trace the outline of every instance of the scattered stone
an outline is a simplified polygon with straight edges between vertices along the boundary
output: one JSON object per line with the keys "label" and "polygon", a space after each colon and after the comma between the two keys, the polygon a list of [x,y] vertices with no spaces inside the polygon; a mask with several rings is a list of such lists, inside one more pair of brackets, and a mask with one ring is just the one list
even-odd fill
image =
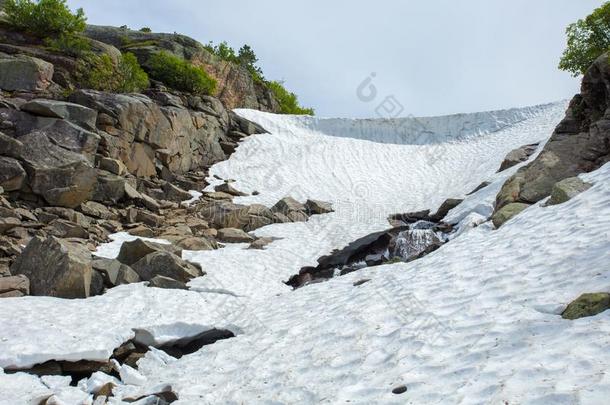
{"label": "scattered stone", "polygon": [[325,214],[333,212],[332,205],[327,202],[316,200],[307,200],[305,204],[305,209],[307,214],[311,216],[312,215],[318,215]]}
{"label": "scattered stone", "polygon": [[240,229],[232,228],[224,228],[219,230],[218,229],[218,234],[217,238],[222,242],[229,243],[249,243],[254,242],[255,238]]}
{"label": "scattered stone", "polygon": [[26,275],[30,281],[30,290],[32,295],[41,296],[50,296],[62,298],[85,298],[89,296],[92,275],[91,258],[90,252],[82,245],[51,237],[44,239],[34,237],[11,267],[11,273],[15,275]]}
{"label": "scattered stone", "polygon": [[568,201],[573,198],[577,195],[591,188],[592,184],[584,182],[584,181],[577,177],[571,177],[573,178],[568,178],[556,183],[553,187],[550,198],[547,205],[554,205],[561,204]]}
{"label": "scattered stone", "polygon": [[147,255],[131,266],[135,272],[139,275],[142,280],[148,281],[157,276],[161,276],[168,277],[181,282],[185,283],[196,277],[200,277],[204,274],[201,270],[177,256],[171,253],[158,251]]}
{"label": "scattered stone", "polygon": [[135,227],[128,230],[128,234],[135,236],[149,238],[153,238],[155,235],[153,231],[149,228],[145,226],[141,225],[139,225]]}
{"label": "scattered stone", "polygon": [[588,293],[582,295],[574,301],[570,303],[562,314],[563,319],[573,320],[585,317],[594,316],[609,309],[610,309],[610,293]]}
{"label": "scattered stone", "polygon": [[48,230],[50,234],[59,238],[70,238],[89,239],[89,233],[81,226],[73,222],[61,219],[57,219],[52,221],[49,225],[49,229]]}
{"label": "scattered stone", "polygon": [[268,237],[263,237],[256,240],[250,244],[249,249],[263,250],[263,249],[274,241],[274,238]]}
{"label": "scattered stone", "polygon": [[152,278],[149,282],[149,287],[159,288],[166,289],[178,289],[187,290],[188,288],[185,283],[183,283],[168,277],[158,275]]}
{"label": "scattered stone", "polygon": [[512,203],[505,206],[494,214],[492,218],[492,222],[496,228],[499,228],[505,223],[512,218],[520,213],[524,210],[530,206],[528,204],[520,203]]}

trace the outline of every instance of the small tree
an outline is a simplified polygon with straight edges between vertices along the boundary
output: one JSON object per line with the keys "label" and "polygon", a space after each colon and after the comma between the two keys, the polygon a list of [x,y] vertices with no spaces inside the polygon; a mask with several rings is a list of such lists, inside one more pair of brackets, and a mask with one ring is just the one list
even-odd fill
{"label": "small tree", "polygon": [[559,64],[559,68],[570,72],[575,76],[585,73],[595,60],[604,53],[608,51],[610,47],[610,1],[595,10],[591,15],[568,26],[566,31],[567,35],[567,47]]}
{"label": "small tree", "polygon": [[140,32],[146,33],[150,33],[152,32],[151,28],[148,27],[144,27],[140,29]]}
{"label": "small tree", "polygon": [[72,13],[66,3],[66,0],[6,0],[5,7],[9,24],[18,29],[32,34],[41,38],[68,36],[76,34],[84,31],[86,24],[86,18],[81,7],[74,13]]}

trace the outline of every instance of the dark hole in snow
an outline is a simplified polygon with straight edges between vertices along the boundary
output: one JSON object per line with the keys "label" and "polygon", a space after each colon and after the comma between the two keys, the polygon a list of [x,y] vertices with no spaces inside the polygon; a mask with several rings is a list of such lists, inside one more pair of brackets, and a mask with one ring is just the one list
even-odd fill
{"label": "dark hole in snow", "polygon": [[399,386],[395,387],[392,391],[393,394],[399,395],[404,393],[407,392],[407,387],[404,385]]}
{"label": "dark hole in snow", "polygon": [[198,351],[204,346],[212,344],[218,341],[235,337],[234,333],[228,330],[222,329],[213,329],[192,337],[181,339],[170,344],[158,347],[158,349],[162,350],[173,357],[180,358],[185,355],[191,354]]}
{"label": "dark hole in snow", "polygon": [[363,279],[358,281],[357,281],[353,283],[353,286],[359,286],[364,284],[372,280],[368,279]]}
{"label": "dark hole in snow", "polygon": [[458,205],[461,200],[450,199],[443,204],[437,213],[430,215],[429,211],[424,211],[390,216],[389,220],[395,227],[388,230],[370,234],[354,241],[342,249],[333,251],[330,255],[318,258],[318,267],[303,267],[298,274],[291,277],[286,283],[296,289],[308,285],[351,273],[364,268],[393,263],[413,261],[432,253],[446,243],[450,233],[454,232],[453,226],[441,221],[449,210]]}

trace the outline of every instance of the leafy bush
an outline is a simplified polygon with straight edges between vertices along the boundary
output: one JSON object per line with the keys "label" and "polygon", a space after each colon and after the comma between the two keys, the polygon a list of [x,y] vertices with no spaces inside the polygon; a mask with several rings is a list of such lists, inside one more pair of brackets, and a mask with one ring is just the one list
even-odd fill
{"label": "leafy bush", "polygon": [[591,15],[568,26],[566,31],[568,39],[567,42],[567,47],[559,64],[559,68],[570,72],[575,76],[586,73],[585,72],[597,58],[610,49],[610,1],[595,10]]}
{"label": "leafy bush", "polygon": [[70,36],[84,31],[86,23],[86,18],[81,7],[73,14],[68,7],[65,0],[6,0],[4,8],[8,19],[9,24],[18,29],[32,34],[41,38],[53,37]]}
{"label": "leafy bush", "polygon": [[81,65],[79,69],[79,77],[81,86],[95,90],[126,93],[137,92],[149,87],[148,75],[143,71],[134,55],[130,53],[124,53],[116,67],[111,57],[107,54],[97,55],[91,55],[81,61]]}
{"label": "leafy bush", "polygon": [[306,115],[314,115],[314,110],[310,108],[304,108],[299,105],[298,98],[295,94],[287,91],[281,82],[273,81],[267,83],[270,89],[273,93],[281,108],[281,113],[285,114]]}
{"label": "leafy bush", "polygon": [[134,54],[130,53],[123,53],[121,60],[118,67],[119,80],[117,86],[116,91],[129,93],[134,92],[138,92],[149,87],[150,85],[147,73],[143,70]]}
{"label": "leafy bush", "polygon": [[139,30],[141,32],[147,33],[151,33],[152,32],[151,28],[147,27],[144,27]]}
{"label": "leafy bush", "polygon": [[149,73],[153,79],[158,80],[175,89],[192,93],[209,95],[213,94],[216,88],[216,81],[212,78],[202,69],[193,65],[187,61],[183,59],[165,52],[155,53],[148,61]]}
{"label": "leafy bush", "polygon": [[91,52],[92,48],[89,39],[76,35],[61,35],[56,38],[48,38],[44,41],[51,49],[75,57],[81,57]]}

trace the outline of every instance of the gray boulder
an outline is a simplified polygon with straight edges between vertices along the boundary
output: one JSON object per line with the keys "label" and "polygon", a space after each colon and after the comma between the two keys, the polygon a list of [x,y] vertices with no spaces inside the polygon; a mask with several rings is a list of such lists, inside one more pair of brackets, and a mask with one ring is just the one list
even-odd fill
{"label": "gray boulder", "polygon": [[47,117],[64,119],[71,122],[88,129],[92,130],[96,130],[97,111],[78,104],[68,102],[44,99],[36,99],[26,103],[21,106],[21,110],[28,112],[35,115]]}
{"label": "gray boulder", "polygon": [[0,156],[0,186],[7,191],[16,191],[22,188],[26,179],[26,172],[18,161],[12,158]]}
{"label": "gray boulder", "polygon": [[91,255],[87,248],[82,245],[51,237],[44,239],[34,237],[11,267],[11,274],[16,275],[22,274],[29,278],[31,294],[38,296],[50,296],[62,298],[85,298],[89,296],[92,276]]}
{"label": "gray boulder", "polygon": [[18,139],[24,144],[22,156],[28,176],[30,187],[34,193],[40,195],[51,205],[63,207],[74,208],[91,197],[96,180],[96,173],[88,160],[81,154],[69,151],[53,143],[44,131],[38,131],[26,135]]}
{"label": "gray boulder", "polygon": [[188,290],[186,284],[168,277],[160,276],[155,276],[150,280],[148,285],[149,287],[167,289],[177,289]]}
{"label": "gray boulder", "polygon": [[14,138],[8,136],[1,132],[0,133],[0,153],[5,156],[14,158],[18,159],[21,158],[22,153],[23,149],[23,143]]}
{"label": "gray boulder", "polygon": [[593,186],[577,177],[571,177],[563,180],[555,184],[552,190],[548,205],[555,205],[564,203],[573,198],[577,195],[587,190]]}
{"label": "gray boulder", "polygon": [[18,275],[16,276],[4,277],[0,277],[0,298],[6,293],[5,297],[13,297],[29,295],[30,291],[30,284],[29,280],[26,276],[22,275]]}
{"label": "gray boulder", "polygon": [[160,244],[139,239],[129,242],[125,242],[121,247],[117,260],[122,263],[130,266],[137,262],[149,254],[159,252],[167,252],[178,255],[181,255],[181,250],[171,245]]}
{"label": "gray boulder", "polygon": [[8,91],[43,91],[47,89],[52,81],[54,70],[53,65],[40,59],[23,55],[12,56],[0,52],[0,89]]}
{"label": "gray boulder", "polygon": [[305,206],[306,213],[309,215],[318,215],[325,214],[333,212],[332,206],[330,203],[322,201],[310,199],[306,201]]}
{"label": "gray boulder", "polygon": [[215,187],[215,191],[217,192],[224,193],[228,194],[232,196],[245,196],[248,194],[241,192],[233,187],[231,183],[224,183]]}
{"label": "gray boulder", "polygon": [[147,255],[131,266],[135,272],[139,275],[142,280],[147,281],[151,280],[156,276],[161,276],[168,277],[181,282],[185,283],[192,279],[203,275],[203,272],[195,266],[183,260],[179,257],[171,253],[167,252],[158,251]]}

